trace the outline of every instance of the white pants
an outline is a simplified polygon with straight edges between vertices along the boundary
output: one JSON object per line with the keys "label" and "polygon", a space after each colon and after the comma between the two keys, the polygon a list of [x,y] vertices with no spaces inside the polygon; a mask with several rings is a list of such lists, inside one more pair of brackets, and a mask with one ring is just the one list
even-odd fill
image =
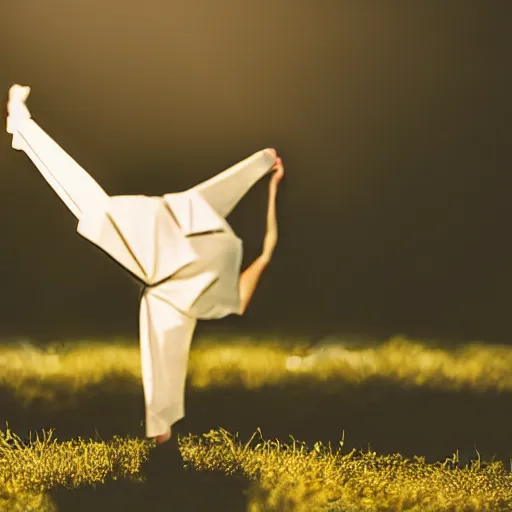
{"label": "white pants", "polygon": [[[145,294],[142,299],[139,322],[140,328],[140,344],[142,373],[146,411],[146,437],[154,437],[166,432],[170,426],[185,416],[184,406],[185,386],[190,347],[194,330],[196,325],[196,320],[179,312],[160,299],[150,294]],[[151,320],[153,315],[157,315],[161,319],[156,326]]]}

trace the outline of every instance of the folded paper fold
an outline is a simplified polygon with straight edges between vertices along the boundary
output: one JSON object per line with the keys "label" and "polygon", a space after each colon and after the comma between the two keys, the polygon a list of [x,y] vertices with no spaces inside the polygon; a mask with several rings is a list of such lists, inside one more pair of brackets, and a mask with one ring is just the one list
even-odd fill
{"label": "folded paper fold", "polygon": [[10,90],[8,108],[7,129],[13,136],[13,148],[24,151],[49,184],[78,220],[77,233],[100,248],[144,285],[139,318],[141,361],[146,407],[146,434],[151,437],[164,433],[169,426],[183,417],[185,380],[190,345],[197,319],[213,319],[240,312],[239,280],[242,257],[242,243],[224,219],[254,184],[273,168],[274,156],[270,150],[262,150],[206,181],[186,191],[154,197],[140,195],[124,196],[109,196],[93,178],[77,163],[32,119],[25,103],[31,88],[15,85]]}

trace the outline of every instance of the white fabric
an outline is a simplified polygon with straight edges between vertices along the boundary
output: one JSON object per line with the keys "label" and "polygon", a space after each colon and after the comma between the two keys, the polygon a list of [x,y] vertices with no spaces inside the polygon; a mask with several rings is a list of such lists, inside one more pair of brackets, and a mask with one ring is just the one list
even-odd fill
{"label": "white fabric", "polygon": [[274,157],[270,151],[260,151],[222,172],[210,179],[196,186],[193,190],[197,191],[221,217],[227,217],[233,209],[252,186],[271,169],[274,163]]}
{"label": "white fabric", "polygon": [[143,295],[140,311],[140,344],[143,385],[146,408],[146,437],[155,437],[166,432],[170,426],[184,417],[184,399],[186,375],[190,345],[197,320],[180,313],[166,302],[149,291]]}
{"label": "white fabric", "polygon": [[20,150],[24,150],[50,185],[77,218],[89,207],[95,207],[109,199],[107,195],[91,176],[81,167],[61,148],[30,118],[30,114],[24,102],[30,93],[30,88],[14,85],[9,92],[7,127],[7,131],[13,134],[12,148]]}
{"label": "white fabric", "polygon": [[24,103],[31,89],[15,85],[10,90],[8,108],[7,129],[13,136],[13,148],[24,151],[79,221],[77,228],[79,234],[102,249],[145,285],[140,308],[140,342],[142,374],[146,408],[146,433],[149,438],[165,433],[171,425],[184,416],[184,393],[189,349],[197,319],[213,319],[240,312],[239,281],[242,252],[242,243],[224,218],[248,191],[257,180],[270,171],[274,161],[272,153],[266,150],[258,152],[211,179],[187,191],[158,197],[136,196],[108,196],[92,177],[82,168],[33,121]]}

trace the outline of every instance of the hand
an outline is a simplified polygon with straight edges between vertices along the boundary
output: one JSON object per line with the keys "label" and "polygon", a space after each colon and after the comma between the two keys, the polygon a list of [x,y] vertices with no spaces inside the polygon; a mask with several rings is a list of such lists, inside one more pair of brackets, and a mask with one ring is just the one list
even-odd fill
{"label": "hand", "polygon": [[284,176],[284,168],[282,160],[280,157],[277,157],[274,165],[271,170],[275,170],[275,173],[272,175],[271,180],[271,187],[277,187],[277,186],[283,178]]}
{"label": "hand", "polygon": [[[21,86],[15,83],[9,90],[9,97],[7,105],[7,110],[8,114],[7,118],[6,127],[7,132],[13,134],[18,131],[24,121],[31,118],[30,112],[26,106],[25,103],[30,93],[30,87],[26,86]],[[16,149],[21,149],[16,146],[12,146]]]}

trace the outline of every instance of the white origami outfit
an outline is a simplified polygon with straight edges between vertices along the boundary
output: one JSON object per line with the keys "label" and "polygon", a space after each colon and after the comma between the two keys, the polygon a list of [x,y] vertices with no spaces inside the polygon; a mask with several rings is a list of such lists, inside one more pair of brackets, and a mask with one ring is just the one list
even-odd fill
{"label": "white origami outfit", "polygon": [[24,151],[78,220],[77,232],[110,255],[144,285],[139,318],[142,374],[146,409],[146,436],[153,437],[165,433],[169,427],[184,416],[184,394],[189,350],[197,319],[213,319],[240,312],[239,283],[243,244],[224,219],[254,184],[272,169],[275,156],[268,150],[260,151],[207,181],[184,192],[164,195],[160,197],[136,196],[109,196],[84,169],[80,166],[35,123],[25,105],[31,88],[14,85],[9,92],[7,131],[13,134],[12,147]]}

